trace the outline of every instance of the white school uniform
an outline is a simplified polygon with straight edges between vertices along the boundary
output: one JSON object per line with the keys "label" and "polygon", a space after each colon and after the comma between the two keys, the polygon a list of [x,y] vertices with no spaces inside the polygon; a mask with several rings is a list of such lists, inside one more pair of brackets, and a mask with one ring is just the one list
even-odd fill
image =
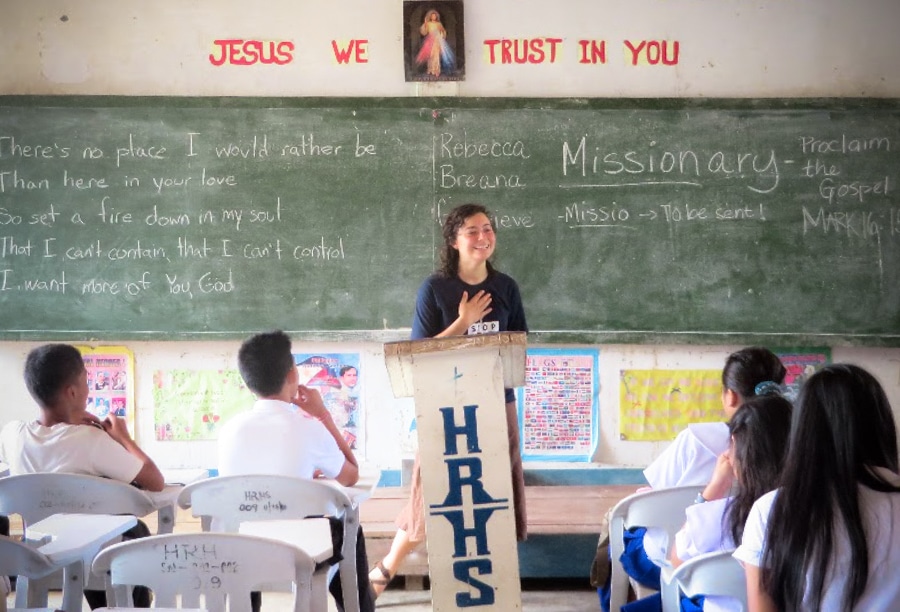
{"label": "white school uniform", "polygon": [[678,486],[697,485],[706,485],[711,478],[719,455],[730,447],[730,434],[726,422],[692,424],[679,433],[671,445],[653,462],[644,470],[644,474],[651,487],[655,489]]}
{"label": "white school uniform", "polygon": [[[860,485],[859,490],[859,500],[868,549],[869,572],[867,585],[855,608],[859,612],[895,611],[900,609],[900,581],[897,577],[897,569],[900,565],[900,493],[890,493],[878,492]],[[770,512],[778,491],[772,491],[756,501],[747,520],[741,544],[733,556],[744,563],[760,567],[765,550],[765,536]],[[842,596],[845,589],[849,559],[849,542],[845,530],[837,524],[833,530],[835,539],[831,565],[826,576],[822,604],[819,609],[823,612],[841,611]],[[900,476],[882,468],[876,468],[894,486],[900,486]],[[804,605],[802,610],[813,612],[813,607]]]}
{"label": "white school uniform", "polygon": [[[684,527],[675,535],[675,544],[678,557],[685,561],[705,553],[734,550],[735,544],[729,532],[725,530],[724,519],[729,499],[720,499],[689,506],[685,512],[686,521]],[[644,539],[645,551],[650,559],[662,568],[670,565],[666,553],[667,538],[664,531],[659,530],[664,535],[661,539],[652,537]],[[724,596],[706,596],[703,606],[704,612],[742,612],[742,607],[739,601],[733,598]]]}
{"label": "white school uniform", "polygon": [[[686,520],[685,526],[675,535],[675,546],[679,558],[685,561],[706,553],[735,550],[735,543],[726,527],[724,520],[730,498],[691,505],[685,510]],[[738,600],[725,596],[706,596],[703,606],[704,612],[741,612],[742,606]]]}
{"label": "white school uniform", "polygon": [[[693,423],[679,433],[670,446],[643,472],[652,489],[658,489],[678,486],[705,485],[711,480],[719,455],[730,447],[730,435],[727,423]],[[643,539],[644,549],[650,559],[661,566],[667,565],[666,552],[668,545],[668,536],[664,530],[657,528],[648,528]]]}
{"label": "white school uniform", "polygon": [[231,418],[221,429],[218,441],[218,469],[221,476],[252,474],[273,474],[312,479],[317,468],[328,478],[336,478],[343,467],[345,458],[336,441],[321,422],[299,410],[292,404],[270,399],[258,399],[250,411],[240,413]]}
{"label": "white school uniform", "polygon": [[0,432],[0,458],[8,464],[12,475],[40,472],[61,472],[105,477],[126,483],[132,482],[143,466],[142,460],[131,454],[105,431],[92,426],[60,423],[47,427],[36,421],[26,422],[14,421],[7,424]]}

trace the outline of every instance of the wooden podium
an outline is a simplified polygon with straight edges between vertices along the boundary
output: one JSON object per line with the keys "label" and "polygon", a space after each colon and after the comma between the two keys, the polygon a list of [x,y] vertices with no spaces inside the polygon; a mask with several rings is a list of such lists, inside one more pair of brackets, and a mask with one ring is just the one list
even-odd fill
{"label": "wooden podium", "polygon": [[428,561],[434,611],[474,608],[507,612],[522,609],[506,419],[504,389],[524,385],[526,349],[525,332],[503,332],[492,334],[397,342],[384,344],[386,363],[395,397],[414,397],[426,518]]}

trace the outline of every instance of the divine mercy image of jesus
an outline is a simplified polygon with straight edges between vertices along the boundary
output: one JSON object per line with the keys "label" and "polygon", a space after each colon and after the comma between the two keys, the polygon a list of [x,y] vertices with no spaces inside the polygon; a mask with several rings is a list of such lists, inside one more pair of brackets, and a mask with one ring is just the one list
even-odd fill
{"label": "divine mercy image of jesus", "polygon": [[439,2],[425,2],[418,0],[404,2],[404,24],[406,45],[406,81],[453,81],[462,80],[464,75],[464,58],[462,16],[462,2],[458,0]]}

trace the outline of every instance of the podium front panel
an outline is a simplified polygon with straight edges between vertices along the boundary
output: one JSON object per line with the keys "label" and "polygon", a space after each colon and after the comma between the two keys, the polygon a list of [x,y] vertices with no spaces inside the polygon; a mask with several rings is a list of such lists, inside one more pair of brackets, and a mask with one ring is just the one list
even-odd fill
{"label": "podium front panel", "polygon": [[426,517],[427,540],[433,607],[437,611],[475,608],[507,612],[521,609],[521,598],[504,392],[503,360],[497,347],[412,355],[413,382]]}

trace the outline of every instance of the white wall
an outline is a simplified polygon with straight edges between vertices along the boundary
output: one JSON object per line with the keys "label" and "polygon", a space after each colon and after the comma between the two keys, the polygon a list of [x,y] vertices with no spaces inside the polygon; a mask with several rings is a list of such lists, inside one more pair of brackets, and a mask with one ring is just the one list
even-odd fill
{"label": "white wall", "polygon": [[[720,369],[727,355],[740,346],[664,346],[602,345],[600,349],[600,399],[601,415],[599,445],[596,461],[606,465],[635,467],[647,465],[667,443],[625,442],[619,440],[618,425],[619,371],[623,369],[682,369],[687,368]],[[228,342],[124,342],[133,351],[136,365],[135,388],[137,409],[136,432],[140,445],[164,467],[215,467],[215,442],[155,442],[153,431],[153,372],[162,369],[205,369],[236,368],[236,355],[239,341]],[[393,398],[384,363],[382,347],[377,344],[326,344],[294,343],[294,352],[361,352],[364,394],[362,399],[367,410],[362,426],[366,441],[365,459],[387,469],[399,469],[407,436],[404,427],[412,412],[411,400]],[[35,418],[37,411],[22,381],[21,372],[25,354],[39,342],[0,342],[0,385],[4,389],[0,421]],[[898,419],[900,421],[900,349],[877,349],[854,347],[834,347],[832,360],[856,363],[872,372],[886,388]]]}
{"label": "white wall", "polygon": [[[0,0],[0,58],[0,92],[20,94],[310,96],[405,96],[447,94],[468,96],[587,97],[691,97],[900,96],[900,73],[897,28],[900,23],[900,4],[894,0],[497,0],[466,0],[466,81],[428,85],[404,82],[402,7],[401,0],[275,0],[253,4],[232,0],[92,0],[88,2]],[[212,66],[208,59],[214,40],[225,38],[290,41],[296,46],[294,61],[284,66]],[[494,65],[487,62],[486,39],[562,38],[555,63]],[[675,66],[629,65],[623,41],[679,41],[679,63]],[[338,65],[333,55],[332,41],[367,40],[366,64]],[[607,42],[607,62],[603,65],[578,64],[578,39]]]}
{"label": "white wall", "polygon": [[[401,0],[277,1],[253,4],[231,0],[159,0],[96,0],[74,3],[55,0],[0,0],[0,93],[53,95],[370,96],[680,97],[900,97],[900,3],[895,0],[589,0],[466,0],[466,81],[426,84],[404,82],[402,4]],[[663,444],[618,441],[618,371],[627,368],[718,368],[734,346],[661,346],[601,345],[601,443],[596,459],[605,464],[642,467],[662,449]],[[233,367],[238,342],[167,342],[108,342],[127,345],[135,352],[138,441],[165,467],[211,467],[214,462],[214,444],[153,441],[151,376],[155,369]],[[360,351],[363,356],[368,460],[385,467],[399,468],[402,413],[411,411],[410,401],[392,398],[380,344],[331,345],[295,343],[295,352]],[[283,66],[213,66],[208,58],[219,38],[290,41],[295,45],[294,61]],[[21,382],[22,359],[35,342],[0,341],[0,421],[33,417],[36,411]],[[561,38],[557,61],[526,65],[489,63],[486,39]],[[900,349],[833,348],[833,360],[855,362],[874,372],[886,387],[896,409],[900,409]],[[679,43],[679,62],[674,66],[630,65],[624,42],[645,39]],[[351,39],[366,40],[366,63],[337,64],[331,41],[344,45]],[[606,64],[579,64],[578,40],[606,41]],[[12,313],[0,312],[0,329]]]}

